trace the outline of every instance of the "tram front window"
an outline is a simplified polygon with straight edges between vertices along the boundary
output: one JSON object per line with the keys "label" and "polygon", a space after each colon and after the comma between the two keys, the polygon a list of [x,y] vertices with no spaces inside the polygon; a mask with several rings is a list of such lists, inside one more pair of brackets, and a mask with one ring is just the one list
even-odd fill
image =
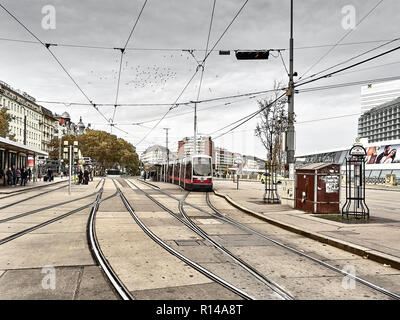
{"label": "tram front window", "polygon": [[196,176],[211,176],[211,159],[207,158],[194,158],[193,161],[193,175]]}

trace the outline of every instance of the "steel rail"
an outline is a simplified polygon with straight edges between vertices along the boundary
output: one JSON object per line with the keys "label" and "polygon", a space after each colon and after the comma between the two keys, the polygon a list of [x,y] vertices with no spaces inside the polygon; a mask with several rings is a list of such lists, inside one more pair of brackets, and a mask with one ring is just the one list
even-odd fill
{"label": "steel rail", "polygon": [[[400,295],[391,292],[366,280],[359,277],[353,275],[347,272],[329,264],[323,261],[313,257],[294,248],[284,244],[267,236],[236,221],[228,217],[222,213],[212,205],[209,199],[209,193],[206,193],[206,200],[209,206],[217,215],[211,213],[192,204],[185,202],[185,204],[202,212],[210,215],[218,219],[222,220],[250,233],[258,236],[292,252],[296,254],[311,260],[323,266],[341,274],[348,277],[353,279],[358,282],[377,291],[394,299],[400,300]],[[160,189],[156,189],[153,185],[153,189],[158,191],[166,195],[175,200],[179,201],[180,200]],[[149,182],[148,185],[152,186]]]}
{"label": "steel rail", "polygon": [[[13,206],[32,199],[49,193],[67,187],[67,185],[65,185],[57,188],[45,191],[27,198],[22,199],[10,204],[0,207],[0,210]],[[19,194],[11,195],[14,196],[21,195],[21,193],[17,193]],[[0,198],[0,201],[5,198],[7,197],[2,197],[4,198]],[[8,197],[10,197],[9,195]]]}
{"label": "steel rail", "polygon": [[213,273],[204,268],[195,262],[187,258],[169,246],[163,241],[159,238],[148,228],[144,224],[135,213],[131,206],[129,202],[119,188],[117,187],[120,196],[125,206],[133,218],[136,222],[147,235],[164,249],[190,266],[210,279],[219,284],[243,298],[249,300],[254,300],[254,298],[242,290],[230,284],[224,280]]}
{"label": "steel rail", "polygon": [[292,247],[284,244],[267,236],[236,221],[230,218],[223,214],[217,209],[213,206],[209,198],[209,193],[207,192],[206,196],[206,200],[208,205],[218,216],[211,214],[212,216],[230,223],[243,230],[251,233],[272,242],[277,245],[290,251],[296,254],[311,260],[329,269],[351,278],[360,283],[375,290],[396,300],[400,300],[400,295],[391,292],[364,279],[353,275],[347,272],[329,264],[319,259],[315,258]]}
{"label": "steel rail", "polygon": [[23,230],[13,234],[5,238],[1,239],[0,240],[0,245],[1,245],[8,242],[20,237],[31,232],[43,227],[67,217],[75,213],[83,210],[93,205],[93,202],[86,205],[68,212],[52,219],[45,221],[44,222],[29,228]]}
{"label": "steel rail", "polygon": [[[171,210],[165,206],[160,202],[154,198],[146,192],[140,188],[135,184],[132,182],[128,180],[125,180],[132,189],[133,189],[131,185],[129,184],[131,184],[140,191],[149,199],[156,204],[162,209],[174,217],[194,232],[196,233],[196,230],[184,219],[180,217],[175,213]],[[175,200],[179,201],[179,199],[174,198]],[[204,240],[203,236],[202,239]]]}
{"label": "steel rail", "polygon": [[181,213],[185,218],[197,231],[201,235],[213,245],[217,249],[228,256],[237,263],[244,269],[252,275],[257,279],[266,285],[272,290],[285,300],[294,300],[294,297],[284,289],[266,277],[250,265],[243,260],[239,258],[227,249],[218,243],[214,240],[202,229],[191,220],[187,215],[183,207],[186,199],[189,193],[179,202],[179,209]]}
{"label": "steel rail", "polygon": [[76,199],[70,200],[45,207],[33,210],[23,213],[6,218],[2,219],[0,219],[0,224],[3,223],[14,220],[30,215],[46,210],[54,208],[77,201],[82,200],[88,198],[97,194],[97,192],[95,192],[90,194]]}
{"label": "steel rail", "polygon": [[89,247],[94,258],[100,266],[106,276],[109,280],[116,291],[123,300],[134,300],[134,298],[130,292],[116,274],[112,268],[110,264],[104,255],[101,249],[96,235],[95,222],[96,215],[99,207],[100,203],[109,199],[117,195],[118,192],[107,198],[101,201],[105,180],[102,187],[101,187],[94,205],[93,206],[88,220],[87,231]]}
{"label": "steel rail", "polygon": [[0,200],[16,196],[21,194],[35,191],[38,189],[47,188],[58,184],[67,182],[67,180],[65,181],[61,181],[50,184],[45,185],[37,186],[30,188],[22,189],[14,191],[6,192],[0,192],[0,195],[5,195],[4,197],[0,197]]}

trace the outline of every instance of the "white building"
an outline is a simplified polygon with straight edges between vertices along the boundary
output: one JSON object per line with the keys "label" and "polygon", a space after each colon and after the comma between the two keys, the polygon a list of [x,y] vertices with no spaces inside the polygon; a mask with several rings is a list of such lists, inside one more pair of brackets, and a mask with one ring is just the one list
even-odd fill
{"label": "white building", "polygon": [[11,120],[9,124],[9,129],[8,136],[13,136],[16,142],[38,149],[42,149],[41,140],[42,142],[42,132],[41,128],[43,120],[43,116],[41,106],[37,105],[35,99],[26,93],[12,87],[5,83],[0,81],[0,108],[7,107],[7,113],[11,115]]}
{"label": "white building", "polygon": [[159,145],[153,145],[155,146],[148,147],[142,154],[140,158],[140,159],[144,164],[149,165],[161,164],[165,164],[167,160],[167,148]]}
{"label": "white building", "polygon": [[[193,144],[194,138],[192,137],[186,137],[179,141],[178,144],[178,157],[181,159],[190,156],[194,154],[194,142]],[[212,156],[213,152],[213,144],[212,140],[210,136],[197,136],[197,141],[196,148],[197,154],[203,154],[207,155]]]}
{"label": "white building", "polygon": [[365,113],[373,108],[386,103],[394,100],[400,97],[400,80],[395,80],[393,81],[370,84],[361,87],[361,113]]}
{"label": "white building", "polygon": [[234,160],[233,156],[233,152],[227,150],[227,149],[219,147],[214,148],[214,154],[213,158],[214,164],[214,168],[215,172],[217,172],[221,174],[228,171],[234,164],[233,160]]}

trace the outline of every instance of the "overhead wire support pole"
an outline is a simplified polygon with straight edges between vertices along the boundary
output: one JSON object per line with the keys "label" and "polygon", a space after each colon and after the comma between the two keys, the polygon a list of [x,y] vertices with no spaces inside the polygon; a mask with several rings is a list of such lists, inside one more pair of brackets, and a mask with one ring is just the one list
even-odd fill
{"label": "overhead wire support pole", "polygon": [[165,175],[165,182],[167,182],[167,178],[169,165],[169,157],[168,140],[168,130],[171,128],[163,128],[166,132],[166,156],[167,156]]}
{"label": "overhead wire support pole", "polygon": [[287,141],[287,162],[289,166],[289,179],[293,180],[295,178],[294,174],[295,164],[295,138],[294,115],[294,103],[295,87],[293,77],[294,79],[294,50],[293,27],[293,0],[289,0],[291,1],[290,16],[290,55],[289,78],[289,88],[287,93],[288,99],[288,118]]}

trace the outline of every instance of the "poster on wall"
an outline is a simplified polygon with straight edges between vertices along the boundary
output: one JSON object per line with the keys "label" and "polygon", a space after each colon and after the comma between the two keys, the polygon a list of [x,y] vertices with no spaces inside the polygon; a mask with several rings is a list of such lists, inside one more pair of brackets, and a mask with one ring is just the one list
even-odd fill
{"label": "poster on wall", "polygon": [[382,146],[370,147],[367,149],[366,164],[381,164],[400,163],[400,144],[395,144],[397,145],[386,145]]}

